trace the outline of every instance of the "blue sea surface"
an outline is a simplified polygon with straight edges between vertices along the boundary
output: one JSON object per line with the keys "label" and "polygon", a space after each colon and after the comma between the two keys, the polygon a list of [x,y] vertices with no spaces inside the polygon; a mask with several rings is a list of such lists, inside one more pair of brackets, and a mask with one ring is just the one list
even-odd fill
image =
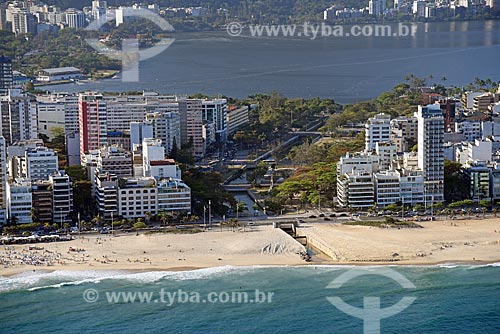
{"label": "blue sea surface", "polygon": [[[364,297],[380,297],[382,308],[390,307],[406,296],[417,297],[411,305],[394,316],[381,320],[381,333],[500,333],[500,266],[495,264],[480,266],[467,265],[366,267],[332,266],[276,267],[222,267],[180,272],[155,272],[131,273],[120,271],[80,271],[30,272],[10,277],[0,277],[0,333],[239,333],[363,333],[363,321],[340,311],[329,302],[326,297],[336,296],[357,308],[363,308]],[[148,292],[154,297],[149,302],[108,301],[108,294]],[[207,302],[207,296],[211,293],[223,299],[235,292],[247,292],[251,302]],[[416,288],[404,288],[392,279],[379,274],[380,270],[394,271],[407,278]],[[340,276],[357,270],[365,270],[363,275],[351,279],[338,288],[327,287]],[[170,306],[168,298],[159,298],[161,290],[171,293],[189,293],[189,300],[176,298]],[[263,302],[255,302],[255,291],[273,297]]]}

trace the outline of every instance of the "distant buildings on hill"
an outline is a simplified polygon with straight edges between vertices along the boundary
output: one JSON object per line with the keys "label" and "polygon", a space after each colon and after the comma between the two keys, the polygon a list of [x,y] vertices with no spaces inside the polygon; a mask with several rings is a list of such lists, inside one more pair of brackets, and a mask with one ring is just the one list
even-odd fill
{"label": "distant buildings on hill", "polygon": [[430,0],[409,0],[411,1],[395,0],[393,3],[393,8],[388,8],[386,0],[369,0],[367,8],[347,8],[334,5],[324,10],[323,15],[323,20],[329,22],[342,21],[355,21],[359,19],[376,18],[385,18],[387,19],[398,18],[422,20],[452,20],[458,18],[474,17],[487,15],[496,16],[500,15],[500,0],[489,0],[485,1],[477,0],[460,0],[456,1],[444,0],[438,0],[434,1]]}

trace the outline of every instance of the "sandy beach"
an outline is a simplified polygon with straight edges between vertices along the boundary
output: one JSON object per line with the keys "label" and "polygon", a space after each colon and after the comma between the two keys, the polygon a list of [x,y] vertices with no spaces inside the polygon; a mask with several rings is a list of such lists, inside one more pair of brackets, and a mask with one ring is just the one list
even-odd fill
{"label": "sandy beach", "polygon": [[[305,265],[299,254],[305,248],[283,231],[267,226],[260,226],[244,231],[214,230],[192,234],[147,234],[87,235],[80,239],[64,242],[59,242],[0,246],[0,275],[5,276],[32,270],[124,270],[143,271],[166,270],[183,270],[230,265],[241,266],[264,265]],[[418,223],[425,228],[409,229],[385,229],[373,227],[343,225],[328,223],[304,224],[297,230],[318,248],[323,248],[330,257],[314,256],[312,264],[419,264],[500,262],[500,219],[492,219],[436,221]]]}
{"label": "sandy beach", "polygon": [[491,219],[461,220],[443,220],[423,222],[417,222],[424,228],[384,228],[361,226],[330,224],[306,224],[300,228],[300,233],[308,237],[310,241],[324,247],[330,252],[334,262],[343,263],[360,263],[374,264],[379,263],[408,264],[421,264],[456,263],[464,262],[473,263],[496,262],[500,261],[500,218]]}
{"label": "sandy beach", "polygon": [[[93,235],[65,242],[26,244],[0,246],[0,275],[10,275],[29,270],[125,270],[142,271],[165,270],[183,270],[230,265],[248,266],[257,265],[297,265],[305,263],[298,253],[306,249],[284,232],[269,226],[262,226],[235,232],[217,229],[193,234],[118,234],[114,236],[106,235]],[[39,249],[29,250],[30,246]]]}

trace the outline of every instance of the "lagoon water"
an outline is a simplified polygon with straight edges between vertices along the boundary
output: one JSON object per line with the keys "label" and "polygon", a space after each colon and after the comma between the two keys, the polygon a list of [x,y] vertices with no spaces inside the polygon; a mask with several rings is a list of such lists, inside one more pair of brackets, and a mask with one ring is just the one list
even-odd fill
{"label": "lagoon water", "polygon": [[159,56],[140,62],[140,83],[125,83],[118,78],[97,82],[43,87],[53,91],[76,91],[91,90],[110,91],[155,90],[165,93],[189,94],[194,93],[219,94],[240,98],[256,93],[278,91],[289,97],[330,97],[343,104],[372,98],[401,82],[408,73],[423,77],[434,76],[430,83],[440,83],[443,76],[448,79],[443,84],[465,85],[473,81],[475,77],[500,81],[500,20],[486,21],[423,23],[417,24],[417,34],[413,37],[325,37],[312,40],[304,37],[284,38],[250,38],[247,31],[240,37],[230,37],[226,32],[180,33],[174,34],[175,42]]}
{"label": "lagoon water", "polygon": [[[442,265],[438,266],[385,267],[398,272],[408,278],[417,288],[404,289],[392,280],[371,274],[355,278],[337,289],[327,289],[328,284],[353,267],[326,266],[282,267],[223,267],[185,272],[152,272],[138,273],[85,271],[81,272],[57,271],[50,273],[31,272],[8,278],[0,277],[0,333],[217,333],[221,334],[230,333],[363,333],[363,322],[341,312],[331,305],[326,297],[337,296],[355,307],[362,307],[365,295],[381,297],[381,308],[391,306],[406,296],[416,297],[416,301],[400,313],[381,321],[381,333],[500,333],[500,266]],[[170,306],[162,302],[141,303],[107,303],[105,295],[114,291],[134,292],[143,291],[156,293],[161,290],[173,292],[178,291],[199,292],[202,297],[211,292],[258,291],[274,293],[271,303],[234,304],[230,303],[175,303]],[[82,295],[88,289],[96,289],[100,298],[94,303],[85,302]],[[379,269],[369,268],[374,274]]]}

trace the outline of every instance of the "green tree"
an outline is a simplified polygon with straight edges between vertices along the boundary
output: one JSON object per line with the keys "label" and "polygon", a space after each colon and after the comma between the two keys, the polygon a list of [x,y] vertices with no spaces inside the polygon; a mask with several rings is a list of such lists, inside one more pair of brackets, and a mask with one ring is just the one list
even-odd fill
{"label": "green tree", "polygon": [[69,166],[64,169],[67,174],[69,175],[73,182],[78,181],[88,180],[86,169],[83,166],[79,165],[72,165],[74,166]]}
{"label": "green tree", "polygon": [[92,187],[91,181],[86,180],[79,180],[73,182],[73,199],[74,211],[82,213],[87,213],[93,211]]}
{"label": "green tree", "polygon": [[491,201],[489,200],[481,200],[479,203],[481,207],[486,208],[491,206]]}
{"label": "green tree", "polygon": [[158,217],[164,226],[166,226],[166,224],[168,220],[168,215],[166,211],[162,209],[158,213]]}
{"label": "green tree", "polygon": [[145,223],[139,218],[136,223],[133,224],[133,228],[136,229],[143,229],[147,227]]}
{"label": "green tree", "polygon": [[469,191],[469,185],[463,172],[461,164],[453,161],[445,160],[444,165],[444,197],[447,202],[458,201],[462,200],[468,197]]}

